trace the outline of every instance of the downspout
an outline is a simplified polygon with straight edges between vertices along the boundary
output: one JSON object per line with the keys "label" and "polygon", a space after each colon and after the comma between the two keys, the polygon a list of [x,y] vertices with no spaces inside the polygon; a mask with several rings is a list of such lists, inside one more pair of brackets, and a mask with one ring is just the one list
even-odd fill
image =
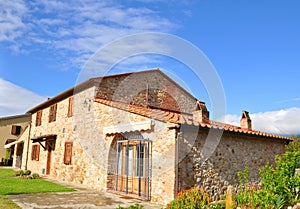
{"label": "downspout", "polygon": [[174,197],[175,199],[179,191],[179,141],[183,136],[183,131],[184,130],[180,131],[181,127],[181,125],[178,125],[175,130],[176,130],[175,135],[176,140],[175,147],[175,175],[176,179],[175,180],[175,184]]}
{"label": "downspout", "polygon": [[32,117],[32,113],[31,115],[29,125],[29,131],[27,140],[27,144],[26,157],[25,166],[25,170],[27,170],[28,161],[29,151],[29,146],[31,133],[31,129]]}

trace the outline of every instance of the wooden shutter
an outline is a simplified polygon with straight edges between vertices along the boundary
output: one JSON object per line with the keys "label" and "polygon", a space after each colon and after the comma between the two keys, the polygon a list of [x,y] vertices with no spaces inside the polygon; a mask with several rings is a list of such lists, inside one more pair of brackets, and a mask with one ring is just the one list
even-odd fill
{"label": "wooden shutter", "polygon": [[19,135],[21,132],[21,126],[16,125],[12,125],[11,134],[14,135]]}
{"label": "wooden shutter", "polygon": [[72,156],[72,150],[73,142],[66,142],[65,145],[64,161],[64,162],[66,165],[70,165],[71,164]]}
{"label": "wooden shutter", "polygon": [[40,146],[38,145],[32,145],[32,147],[31,160],[39,161]]}
{"label": "wooden shutter", "polygon": [[32,160],[36,159],[35,158],[36,146],[37,145],[32,145],[31,159]]}
{"label": "wooden shutter", "polygon": [[56,119],[57,105],[58,104],[53,104],[55,105],[50,106],[49,115],[49,122],[54,122]]}
{"label": "wooden shutter", "polygon": [[41,110],[37,112],[36,115],[36,126],[40,126],[41,125],[42,115],[42,110]]}
{"label": "wooden shutter", "polygon": [[40,145],[36,145],[36,151],[35,160],[38,161],[39,161],[40,147]]}
{"label": "wooden shutter", "polygon": [[73,113],[73,97],[71,97],[69,98],[68,113],[68,117],[72,117]]}

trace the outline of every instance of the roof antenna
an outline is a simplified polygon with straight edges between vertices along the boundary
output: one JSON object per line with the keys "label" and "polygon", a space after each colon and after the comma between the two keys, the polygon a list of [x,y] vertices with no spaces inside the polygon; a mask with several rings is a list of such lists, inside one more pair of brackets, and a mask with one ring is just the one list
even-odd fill
{"label": "roof antenna", "polygon": [[146,107],[148,107],[148,98],[149,90],[149,86],[147,82],[146,87]]}

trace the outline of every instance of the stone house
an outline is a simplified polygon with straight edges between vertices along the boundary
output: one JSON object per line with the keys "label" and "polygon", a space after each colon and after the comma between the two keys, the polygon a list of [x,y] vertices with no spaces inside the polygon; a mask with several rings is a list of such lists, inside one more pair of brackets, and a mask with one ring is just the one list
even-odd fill
{"label": "stone house", "polygon": [[245,110],[242,114],[240,127],[220,123],[209,119],[209,113],[204,102],[199,101],[188,92],[159,70],[145,71],[93,78],[86,81],[50,99],[28,111],[32,115],[28,139],[28,143],[24,143],[24,149],[29,153],[23,152],[23,161],[24,169],[29,169],[33,172],[59,179],[85,185],[96,189],[128,195],[161,204],[165,204],[173,200],[178,192],[196,185],[202,186],[212,195],[213,199],[218,199],[224,192],[228,185],[235,184],[237,179],[236,172],[243,170],[246,165],[249,169],[251,179],[257,179],[256,173],[267,162],[273,163],[274,156],[283,152],[288,139],[283,137],[252,130],[249,114]]}
{"label": "stone house", "polygon": [[19,138],[22,133],[23,132],[24,132],[30,121],[31,116],[28,114],[22,114],[24,115],[19,115],[4,117],[0,118],[0,157],[1,160],[0,165],[5,166],[12,166],[13,158],[15,158],[15,167],[21,167],[21,161],[23,149],[23,143],[19,142]]}

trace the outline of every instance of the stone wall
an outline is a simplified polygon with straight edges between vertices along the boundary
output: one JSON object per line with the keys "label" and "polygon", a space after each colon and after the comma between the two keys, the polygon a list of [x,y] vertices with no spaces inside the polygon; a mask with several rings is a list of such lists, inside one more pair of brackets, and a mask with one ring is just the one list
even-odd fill
{"label": "stone wall", "polygon": [[[151,176],[151,184],[150,188],[151,192],[151,202],[154,202],[162,204],[166,204],[173,200],[175,191],[175,145],[176,131],[168,129],[167,124],[158,121],[152,120],[152,124],[151,129],[147,130],[123,133],[119,133],[109,134],[105,136],[105,145],[102,146],[101,152],[104,154],[103,159],[111,159],[102,162],[107,163],[109,168],[107,173],[114,173],[116,169],[115,152],[116,149],[114,145],[119,136],[129,138],[132,136],[150,140],[151,142],[150,162]],[[100,104],[95,104],[95,115],[97,126],[100,127],[100,134],[103,135],[103,128],[106,127],[122,125],[129,125],[138,122],[151,120],[149,118],[126,112],[117,108],[113,108]],[[107,187],[110,188],[114,180],[108,177]],[[109,150],[111,149],[115,149],[110,154]]]}
{"label": "stone wall", "polygon": [[[83,185],[103,191],[106,191],[110,184],[108,174],[114,169],[109,162],[111,145],[115,142],[117,135],[122,134],[126,137],[135,133],[139,134],[145,139],[149,139],[152,145],[150,154],[151,160],[151,195],[151,201],[158,203],[165,204],[169,202],[174,198],[175,188],[175,139],[176,131],[168,129],[167,124],[157,121],[152,121],[151,129],[128,133],[116,133],[105,135],[103,133],[103,128],[108,127],[122,125],[129,125],[137,122],[148,121],[151,119],[101,104],[93,101],[95,91],[94,87],[81,92],[74,96],[73,113],[73,117],[67,117],[68,109],[68,98],[57,103],[57,108],[56,121],[49,123],[49,107],[43,110],[42,121],[41,126],[35,126],[36,118],[36,112],[32,116],[31,139],[47,135],[57,135],[56,140],[55,149],[52,153],[52,159],[50,175],[55,178]],[[38,161],[31,160],[32,144],[32,139],[29,143],[29,148],[27,168],[33,172],[42,175],[46,171],[47,157],[47,152],[41,147]],[[73,142],[72,157],[72,161],[71,165],[64,164],[64,156],[65,142]],[[25,144],[24,150],[27,150],[27,142]],[[26,162],[23,162],[24,167]]]}
{"label": "stone wall", "polygon": [[142,106],[149,106],[166,109],[182,112],[191,113],[195,110],[196,106],[196,99],[189,94],[180,87],[165,76],[159,71],[149,71],[141,73],[125,74],[125,75],[106,77],[99,80],[96,96],[100,98],[134,104]]}
{"label": "stone wall", "polygon": [[218,200],[225,192],[229,185],[237,186],[238,180],[237,173],[244,170],[245,166],[249,168],[249,181],[258,181],[258,171],[269,162],[273,165],[275,156],[284,152],[285,148],[284,142],[279,140],[274,140],[262,137],[254,136],[248,136],[240,134],[223,133],[222,137],[218,143],[216,148],[212,153],[207,160],[203,160],[203,153],[208,151],[204,149],[204,143],[206,143],[207,134],[208,134],[207,130],[200,129],[197,137],[193,139],[190,134],[195,131],[190,128],[185,128],[182,134],[179,138],[179,159],[181,159],[178,165],[178,174],[177,179],[180,191],[195,186],[200,186],[210,193],[214,200]]}
{"label": "stone wall", "polygon": [[[96,144],[99,139],[97,129],[94,129],[93,118],[93,101],[90,99],[94,97],[95,88],[90,88],[74,96],[73,102],[73,117],[67,117],[68,111],[69,100],[68,98],[57,103],[57,108],[56,121],[49,123],[49,107],[44,109],[43,108],[42,122],[41,126],[35,126],[36,118],[36,112],[32,116],[31,139],[46,135],[57,135],[55,149],[52,153],[51,168],[50,175],[55,178],[85,185],[95,188],[103,189],[105,171],[94,163],[94,159],[86,153],[89,149],[81,142],[88,141],[92,141]],[[46,168],[47,160],[47,152],[41,147],[38,161],[31,160],[32,145],[34,144],[30,140],[29,147],[29,152],[28,169],[35,173],[43,174]],[[72,161],[71,165],[64,164],[64,156],[65,142],[73,142],[72,155]]]}

